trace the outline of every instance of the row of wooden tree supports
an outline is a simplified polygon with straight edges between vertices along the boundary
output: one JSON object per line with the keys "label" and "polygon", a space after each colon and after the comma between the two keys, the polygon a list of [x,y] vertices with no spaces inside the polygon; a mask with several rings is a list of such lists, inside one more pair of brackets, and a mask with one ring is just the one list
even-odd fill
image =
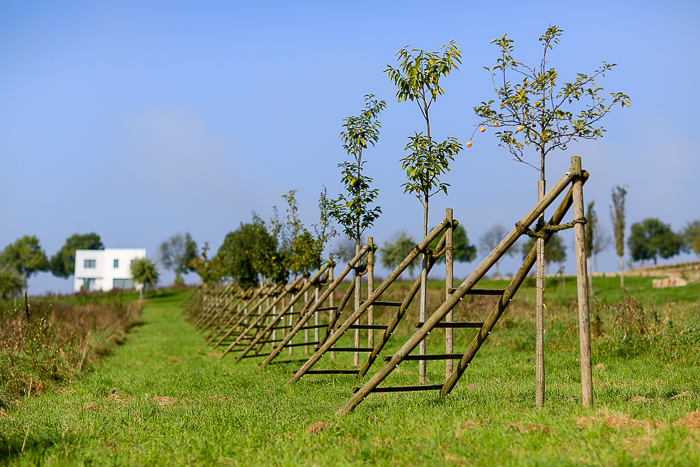
{"label": "row of wooden tree supports", "polygon": [[[299,276],[290,284],[266,284],[256,288],[242,289],[232,282],[215,287],[201,286],[185,305],[184,310],[188,318],[213,348],[221,351],[220,358],[236,354],[236,363],[246,358],[261,358],[260,369],[272,364],[304,362],[285,385],[294,384],[307,374],[355,375],[359,379],[365,377],[406,315],[409,306],[420,290],[420,277],[413,282],[401,301],[382,301],[381,296],[394,286],[404,271],[425,252],[429,253],[428,268],[432,268],[444,253],[446,266],[445,301],[423,322],[416,323],[416,333],[394,354],[383,356],[387,363],[360,387],[354,388],[354,393],[338,413],[348,413],[372,392],[439,390],[441,395],[449,395],[504,312],[537,260],[537,245],[533,247],[506,288],[497,290],[478,288],[478,282],[522,235],[536,236],[546,242],[559,230],[574,227],[577,269],[580,351],[583,407],[592,405],[592,380],[586,261],[583,186],[589,175],[581,169],[580,157],[572,157],[572,166],[468,277],[457,288],[453,288],[452,233],[458,224],[449,208],[446,216],[377,288],[374,282],[374,245],[371,237],[336,277],[334,260],[330,259],[312,276]],[[445,383],[402,386],[379,386],[402,362],[416,359],[422,365],[431,360],[445,360]],[[466,295],[490,295],[499,298],[483,322],[453,321],[453,310]],[[434,329],[445,329],[445,353],[428,354],[422,344]],[[476,332],[464,353],[455,353],[453,347],[453,330],[475,328]],[[530,228],[540,215],[568,188],[550,220],[533,232]],[[337,352],[353,352],[352,368],[338,368]],[[375,306],[393,310],[383,324],[375,323]],[[359,278],[367,274],[367,298],[361,300]],[[338,302],[339,286],[352,271],[354,275]],[[318,368],[317,364],[328,354],[331,360],[329,368]],[[561,224],[573,204],[574,221]],[[303,358],[292,359],[297,347],[304,347]],[[361,332],[367,332],[367,346],[361,344]],[[435,251],[429,251],[429,245],[439,237]],[[354,296],[351,312],[346,309]],[[361,363],[360,355],[368,356]],[[411,353],[418,347],[419,354]]]}

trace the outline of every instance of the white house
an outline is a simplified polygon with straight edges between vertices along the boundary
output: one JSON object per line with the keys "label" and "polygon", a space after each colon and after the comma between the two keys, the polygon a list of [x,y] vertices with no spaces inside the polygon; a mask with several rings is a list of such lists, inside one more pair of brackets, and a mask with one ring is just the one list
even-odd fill
{"label": "white house", "polygon": [[[74,290],[77,292],[81,290],[92,291],[96,290],[107,291],[114,289],[130,289],[135,287],[131,275],[131,263],[136,259],[146,257],[146,249],[104,249],[102,250],[76,250],[75,259]],[[136,284],[136,289],[140,288],[140,284]]]}

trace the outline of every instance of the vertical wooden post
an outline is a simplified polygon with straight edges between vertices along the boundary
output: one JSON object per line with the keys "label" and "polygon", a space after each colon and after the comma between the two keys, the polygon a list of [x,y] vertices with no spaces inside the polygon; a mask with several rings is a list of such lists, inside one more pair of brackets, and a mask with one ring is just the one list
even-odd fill
{"label": "vertical wooden post", "polygon": [[[334,268],[335,264],[333,261],[333,255],[331,254],[329,258],[331,265],[329,269],[329,283],[333,284],[334,280]],[[334,307],[335,305],[335,290],[334,288],[329,297],[329,306]],[[329,322],[334,323],[337,310],[331,310],[329,318]],[[331,360],[335,360],[336,356],[335,357],[335,352],[331,352]]]}
{"label": "vertical wooden post", "polygon": [[[367,296],[370,297],[374,290],[374,248],[373,237],[368,237],[369,250],[368,251],[368,266],[367,277],[368,289]],[[374,306],[370,305],[367,311],[367,318],[369,326],[374,324]],[[368,330],[368,347],[374,347],[374,331],[371,329]]]}
{"label": "vertical wooden post", "polygon": [[[309,330],[305,328],[304,333],[304,342],[307,343],[309,342]],[[308,303],[309,299],[308,292],[308,288],[304,293],[304,303]],[[305,355],[308,355],[309,351],[309,347],[310,346],[306,345],[304,347],[304,351]],[[304,312],[303,308],[302,310],[302,314]]]}
{"label": "vertical wooden post", "polygon": [[[319,321],[319,311],[317,310],[314,314],[314,325],[316,326],[314,329],[314,342],[319,342],[319,327],[318,329]],[[320,290],[321,286],[317,286],[315,289],[314,296],[314,303],[319,301],[320,294]]]}
{"label": "vertical wooden post", "polygon": [[25,312],[28,325],[30,322],[30,314],[28,302],[28,298],[27,289],[25,288],[23,293],[24,301]]}
{"label": "vertical wooden post", "polygon": [[[582,407],[590,407],[593,401],[592,388],[592,370],[590,325],[589,304],[585,242],[585,225],[577,222],[574,227],[577,270],[577,290],[579,321],[580,355],[582,394]],[[573,197],[574,219],[584,219],[583,180],[583,174],[580,157],[574,156],[572,160],[572,167],[576,173],[576,177],[573,183]]]}
{"label": "vertical wooden post", "polygon": [[[289,329],[288,327],[287,334],[291,332],[294,318],[294,305],[290,306],[290,310],[288,318],[288,323]],[[288,355],[292,356],[293,354],[293,349],[294,349],[291,345],[288,350]]]}
{"label": "vertical wooden post", "polygon": [[[537,238],[537,268],[536,291],[535,329],[536,337],[536,380],[535,384],[536,396],[536,407],[543,407],[545,400],[545,378],[544,355],[544,298],[545,276],[545,261],[544,256],[545,243],[543,238]],[[542,200],[545,194],[545,181],[541,179],[538,183],[538,202]],[[540,214],[538,226],[544,225],[545,220],[544,211]]]}
{"label": "vertical wooden post", "polygon": [[[453,233],[454,229],[453,212],[453,208],[446,208],[446,217],[449,222],[446,232],[445,259],[446,266],[445,287],[445,295],[446,301],[450,296],[450,289],[453,288]],[[446,328],[446,353],[449,354],[453,353],[453,328]],[[446,379],[453,372],[453,361],[449,357],[446,361]],[[453,312],[451,309],[444,320],[450,324],[453,320]]]}
{"label": "vertical wooden post", "polygon": [[[354,279],[355,283],[354,298],[354,313],[361,307],[361,277],[358,273],[358,268],[361,267],[362,262],[361,257],[355,265],[355,274]],[[357,348],[360,346],[360,330],[355,328],[354,337],[354,347]],[[353,354],[353,366],[359,366],[359,354],[356,350]],[[359,240],[356,246],[356,255],[360,254],[361,246]],[[357,320],[354,324],[360,324],[359,316]]]}

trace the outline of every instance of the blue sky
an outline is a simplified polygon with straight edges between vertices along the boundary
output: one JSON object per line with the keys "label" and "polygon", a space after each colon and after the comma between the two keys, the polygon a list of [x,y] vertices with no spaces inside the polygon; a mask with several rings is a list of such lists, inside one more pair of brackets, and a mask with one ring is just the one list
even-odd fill
{"label": "blue sky", "polygon": [[[632,107],[612,111],[603,122],[607,132],[602,139],[570,145],[568,152],[549,155],[547,179],[552,183],[568,168],[571,155],[580,155],[591,176],[584,197],[595,201],[604,228],[612,232],[608,211],[612,186],[628,185],[627,225],[656,216],[677,230],[700,216],[699,197],[700,151],[694,141],[696,115],[700,5],[695,2],[520,2],[413,1],[357,2],[14,1],[0,3],[0,166],[3,182],[0,186],[0,248],[25,235],[37,235],[48,255],[53,255],[72,233],[98,232],[107,247],[144,247],[154,256],[160,243],[175,233],[189,231],[200,246],[207,240],[214,249],[254,211],[267,218],[289,189],[298,189],[301,216],[307,225],[318,221],[317,199],[323,184],[333,196],[341,191],[338,164],[346,158],[338,137],[343,118],[361,112],[364,94],[373,93],[387,102],[379,144],[365,153],[367,174],[374,178],[383,212],[371,233],[380,245],[401,229],[418,238],[422,228],[421,204],[399,186],[406,180],[399,163],[408,135],[423,129],[416,104],[398,101],[384,71],[403,45],[434,51],[453,38],[464,54],[461,68],[444,80],[445,93],[431,108],[433,134],[441,139],[452,135],[466,144],[478,120],[472,107],[495,96],[489,75],[482,67],[494,65],[499,51],[490,41],[506,33],[516,41],[516,57],[526,63],[538,63],[541,52],[537,38],[552,24],[565,30],[561,42],[548,57],[563,82],[592,71],[604,60],[619,65],[598,83],[608,91],[623,91],[631,97]],[[489,132],[476,136],[473,147],[460,153],[444,180],[452,185],[448,196],[439,195],[431,199],[431,223],[437,223],[451,206],[474,242],[495,223],[511,226],[535,203],[537,171],[514,161]],[[70,291],[72,283],[42,273],[30,280],[31,292]],[[615,271],[618,261],[612,248],[599,257],[599,270]],[[572,237],[568,234],[569,271],[574,271]],[[501,272],[516,270],[516,260],[505,260]],[[463,277],[474,265],[458,270]]]}

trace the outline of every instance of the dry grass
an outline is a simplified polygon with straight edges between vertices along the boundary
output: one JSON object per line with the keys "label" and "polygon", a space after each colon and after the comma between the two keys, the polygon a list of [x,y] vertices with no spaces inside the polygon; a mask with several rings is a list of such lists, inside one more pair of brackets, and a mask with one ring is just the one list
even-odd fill
{"label": "dry grass", "polygon": [[60,387],[70,382],[74,377],[91,368],[94,362],[103,356],[111,354],[117,346],[123,343],[128,330],[140,322],[141,306],[134,302],[117,301],[78,304],[52,303],[45,299],[30,303],[29,307],[3,311],[0,315],[0,407],[16,404],[20,398],[40,394],[52,387]]}

